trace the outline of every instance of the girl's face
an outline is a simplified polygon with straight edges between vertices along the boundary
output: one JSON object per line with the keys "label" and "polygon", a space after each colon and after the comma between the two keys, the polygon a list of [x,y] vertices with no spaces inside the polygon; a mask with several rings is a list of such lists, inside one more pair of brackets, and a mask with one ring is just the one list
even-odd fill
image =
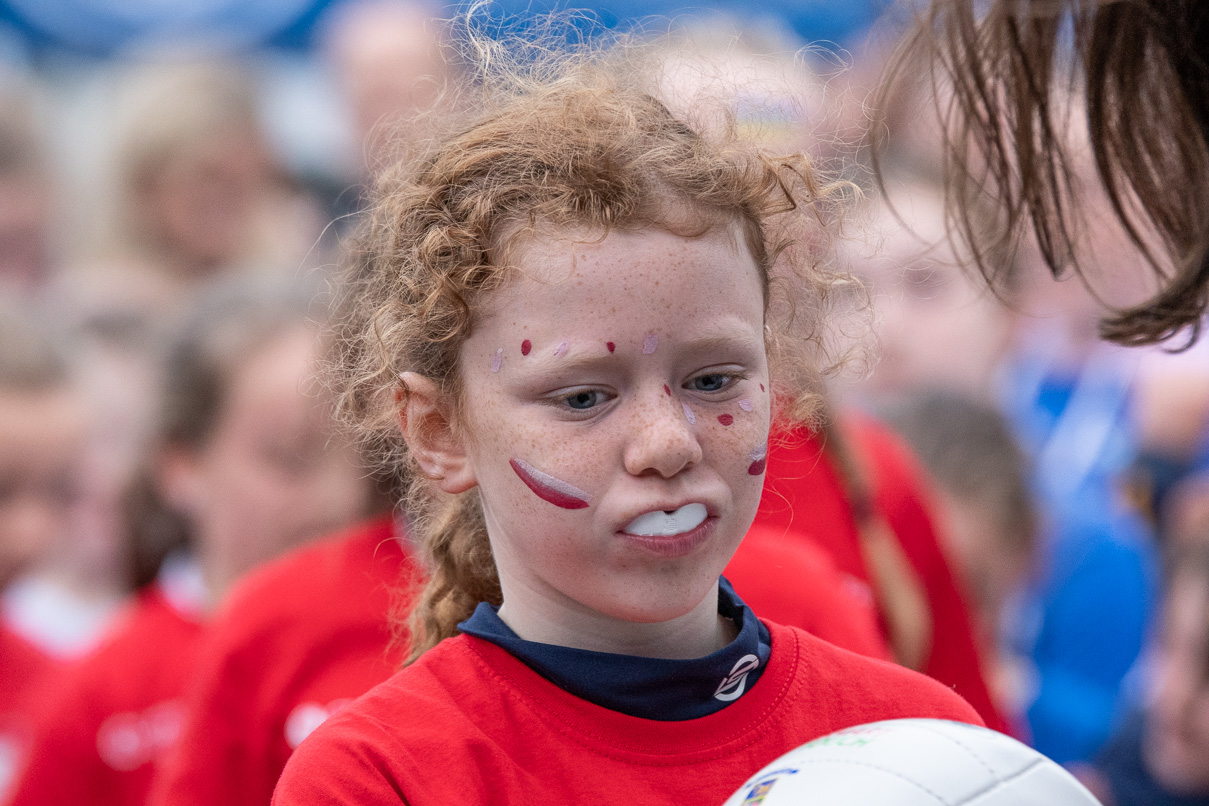
{"label": "girl's face", "polygon": [[1201,573],[1189,572],[1175,577],[1166,599],[1166,610],[1157,661],[1157,670],[1145,751],[1147,762],[1155,776],[1168,788],[1176,792],[1195,794],[1209,793],[1209,767],[1205,764],[1209,754],[1209,590]]}
{"label": "girl's face", "polygon": [[479,490],[505,600],[501,616],[526,639],[636,654],[634,623],[664,623],[717,622],[715,582],[753,520],[761,493],[770,417],[762,292],[757,270],[735,227],[692,239],[657,230],[532,239],[514,257],[518,276],[491,296],[460,356],[464,397],[457,417],[468,469]]}
{"label": "girl's face", "polygon": [[81,457],[86,444],[87,416],[73,389],[62,387],[41,391],[0,391],[0,589],[53,548],[56,542],[70,537],[72,509],[77,498]]}
{"label": "girl's face", "polygon": [[865,387],[878,396],[892,396],[906,389],[927,386],[983,394],[1007,346],[1010,318],[991,293],[976,283],[946,238],[943,197],[937,192],[920,189],[903,192],[893,198],[893,212],[883,203],[877,208],[876,231],[887,236],[876,244],[876,254],[859,256],[854,270],[868,284],[879,323],[880,362]]}
{"label": "girl's face", "polygon": [[189,516],[195,528],[200,558],[214,599],[219,599],[230,583],[252,567],[303,541],[344,526],[364,513],[369,491],[355,451],[346,443],[332,436],[328,411],[316,394],[306,391],[318,360],[314,331],[301,326],[280,335],[250,355],[233,374],[226,389],[223,408],[207,440],[199,449],[178,455],[169,464],[172,499]]}

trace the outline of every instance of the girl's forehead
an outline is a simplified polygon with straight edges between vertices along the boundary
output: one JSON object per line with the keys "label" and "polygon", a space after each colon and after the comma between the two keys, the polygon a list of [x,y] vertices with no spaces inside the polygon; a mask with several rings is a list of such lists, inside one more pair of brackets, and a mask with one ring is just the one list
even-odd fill
{"label": "girl's forehead", "polygon": [[616,274],[621,267],[636,267],[653,271],[646,272],[653,279],[658,281],[662,269],[698,263],[703,259],[714,261],[721,259],[739,269],[735,274],[743,276],[746,268],[756,269],[738,226],[713,227],[698,233],[683,234],[656,227],[602,231],[598,229],[568,228],[519,237],[508,249],[508,270],[514,275],[541,283],[553,283],[569,280],[589,282],[601,273]]}
{"label": "girl's forehead", "polygon": [[[496,290],[485,294],[476,309],[476,325],[470,341],[545,338],[557,345],[561,339],[596,338],[619,345],[632,337],[640,347],[646,334],[679,332],[687,337],[709,330],[763,331],[763,288],[755,262],[745,248],[737,247],[730,233],[710,231],[699,237],[685,237],[662,230],[619,231],[585,239],[579,233],[566,237],[535,238],[513,253],[507,280]],[[494,353],[501,345],[481,345]]]}

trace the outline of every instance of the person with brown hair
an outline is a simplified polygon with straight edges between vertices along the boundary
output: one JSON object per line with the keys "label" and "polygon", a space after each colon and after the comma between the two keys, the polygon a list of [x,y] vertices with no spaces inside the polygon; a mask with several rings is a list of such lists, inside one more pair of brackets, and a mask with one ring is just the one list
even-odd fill
{"label": "person with brown hair", "polygon": [[802,423],[817,411],[818,346],[830,292],[841,279],[820,255],[837,189],[821,181],[804,155],[780,157],[743,143],[708,110],[696,121],[675,116],[654,96],[641,49],[623,44],[600,51],[483,40],[471,30],[466,38],[480,68],[465,87],[468,114],[381,177],[373,210],[355,249],[357,311],[342,330],[343,409],[410,471],[414,531],[430,575],[411,616],[412,656],[405,669],[326,721],[295,750],[276,789],[273,803],[560,803],[588,798],[597,803],[720,802],[754,771],[791,748],[841,727],[883,718],[925,716],[980,722],[975,712],[946,687],[903,668],[839,650],[802,631],[759,620],[720,575],[751,524],[761,497],[773,425]]}
{"label": "person with brown hair", "polygon": [[98,647],[74,666],[49,695],[13,793],[15,804],[85,803],[143,804],[154,770],[179,733],[182,692],[191,674],[205,623],[237,577],[285,549],[346,524],[363,514],[369,493],[353,448],[330,437],[331,403],[304,388],[314,370],[318,347],[308,297],[283,284],[230,280],[202,295],[168,350],[157,446],[148,463],[149,489],[130,526],[130,575],[137,594]]}
{"label": "person with brown hair", "polygon": [[[1105,196],[1113,214],[1142,255],[1150,287],[1145,298],[1126,301],[1101,320],[1101,335],[1124,345],[1197,338],[1209,298],[1209,69],[1209,8],[1196,0],[993,0],[982,5],[966,0],[933,0],[891,66],[878,107],[920,76],[919,59],[926,60],[941,99],[951,221],[957,234],[968,243],[982,272],[993,279],[998,269],[988,257],[988,247],[1031,227],[1047,264],[1056,276],[1071,266],[1094,284],[1096,268],[1079,259],[1089,244],[1082,231],[1081,199],[1089,190]],[[1074,146],[1067,135],[1083,116],[1095,166],[1088,177],[1076,169],[1083,143]],[[984,199],[997,201],[999,225],[988,229],[968,212]]]}

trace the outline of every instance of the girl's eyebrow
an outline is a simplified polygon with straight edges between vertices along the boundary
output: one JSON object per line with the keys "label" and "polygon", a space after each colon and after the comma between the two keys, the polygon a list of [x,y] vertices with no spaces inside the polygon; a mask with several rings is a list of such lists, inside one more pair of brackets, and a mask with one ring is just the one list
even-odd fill
{"label": "girl's eyebrow", "polygon": [[[556,350],[533,351],[521,365],[538,371],[596,369],[615,365],[622,350],[611,354],[605,347],[605,340],[592,342],[585,348],[570,347],[563,350],[564,342],[560,342]],[[669,345],[691,355],[709,354],[715,352],[733,351],[737,346],[746,350],[763,344],[748,328],[721,326],[718,332],[689,341],[681,341],[668,334],[661,334],[660,351]],[[640,358],[648,358],[651,353],[643,353],[637,346],[627,344],[626,350],[638,350]]]}

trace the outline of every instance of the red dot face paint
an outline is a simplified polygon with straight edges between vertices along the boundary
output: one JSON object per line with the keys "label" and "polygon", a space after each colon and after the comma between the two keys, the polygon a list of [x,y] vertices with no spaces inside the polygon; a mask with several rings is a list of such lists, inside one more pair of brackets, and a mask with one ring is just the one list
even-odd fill
{"label": "red dot face paint", "polygon": [[579,509],[588,507],[590,495],[572,485],[539,470],[523,460],[517,459],[510,459],[509,463],[516,474],[536,496],[556,506],[567,509]]}
{"label": "red dot face paint", "polygon": [[734,420],[733,416],[729,414],[720,414],[717,419],[720,423],[725,426],[729,426],[733,424]]}
{"label": "red dot face paint", "polygon": [[527,339],[522,342],[521,347],[521,354],[525,356],[529,355],[532,345],[530,340]]}
{"label": "red dot face paint", "polygon": [[608,348],[609,353],[614,353],[616,348],[615,343],[611,341],[606,343],[607,350]]}
{"label": "red dot face paint", "polygon": [[748,469],[749,475],[761,475],[766,470],[766,458],[767,450],[766,446],[762,446],[754,450],[748,456],[753,460]]}

